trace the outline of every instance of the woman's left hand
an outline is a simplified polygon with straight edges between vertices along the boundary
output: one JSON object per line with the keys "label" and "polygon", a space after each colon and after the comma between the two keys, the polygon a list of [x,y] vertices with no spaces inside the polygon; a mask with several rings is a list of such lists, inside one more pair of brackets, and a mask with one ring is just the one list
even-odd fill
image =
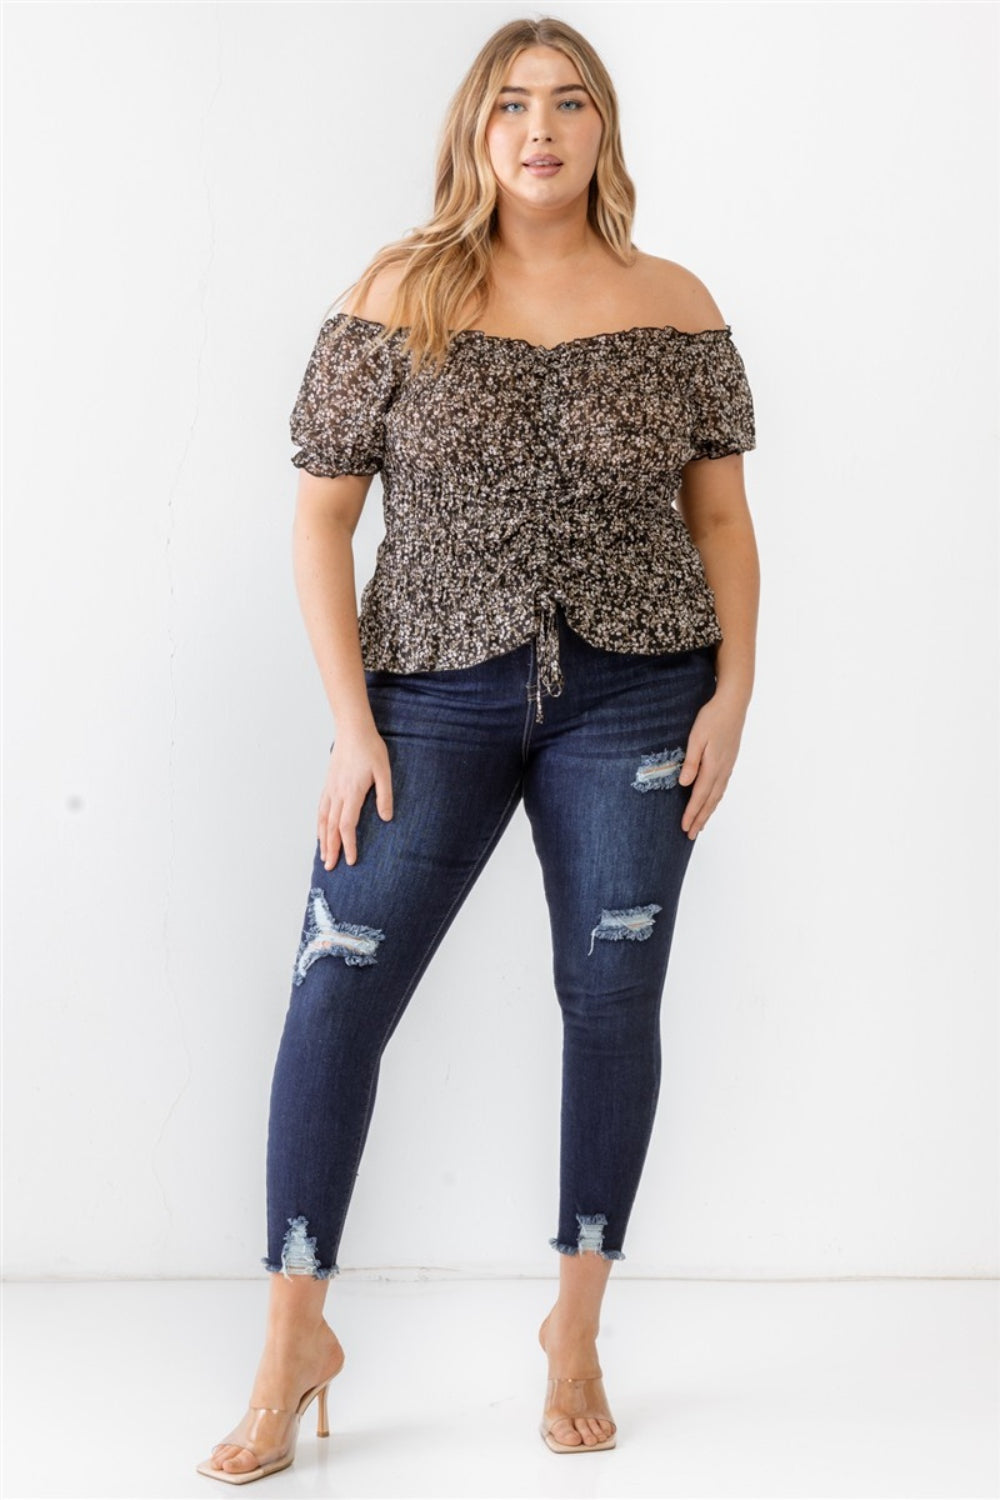
{"label": "woman's left hand", "polygon": [[744,697],[719,689],[697,714],[689,735],[685,759],[677,783],[693,788],[680,825],[693,841],[704,827],[723,796],[737,758],[747,706]]}

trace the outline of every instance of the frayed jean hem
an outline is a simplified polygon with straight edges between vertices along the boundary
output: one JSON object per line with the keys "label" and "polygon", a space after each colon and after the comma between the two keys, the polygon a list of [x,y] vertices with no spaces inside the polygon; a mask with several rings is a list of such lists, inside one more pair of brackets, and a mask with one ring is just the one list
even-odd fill
{"label": "frayed jean hem", "polygon": [[328,1268],[322,1268],[318,1267],[312,1270],[294,1270],[290,1271],[279,1262],[275,1263],[265,1256],[261,1258],[261,1263],[268,1272],[283,1274],[288,1280],[293,1275],[308,1275],[317,1280],[329,1279],[340,1274],[340,1268],[335,1265]]}
{"label": "frayed jean hem", "polygon": [[[581,1253],[580,1246],[561,1243],[555,1238],[551,1238],[548,1243],[560,1253],[568,1255],[577,1255]],[[626,1257],[623,1251],[598,1249],[592,1251],[588,1249],[586,1253],[596,1253],[604,1258],[612,1260],[624,1260]]]}

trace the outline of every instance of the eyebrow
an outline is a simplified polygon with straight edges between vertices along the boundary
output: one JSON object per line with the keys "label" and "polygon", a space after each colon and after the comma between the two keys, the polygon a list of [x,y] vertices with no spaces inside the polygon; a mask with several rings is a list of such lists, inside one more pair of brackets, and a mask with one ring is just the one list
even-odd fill
{"label": "eyebrow", "polygon": [[[559,94],[575,90],[585,92],[587,91],[582,84],[566,84],[568,85],[556,86],[551,91],[552,94]],[[519,94],[527,94],[531,92],[529,89],[523,87],[509,86],[503,86],[498,92],[511,92]]]}

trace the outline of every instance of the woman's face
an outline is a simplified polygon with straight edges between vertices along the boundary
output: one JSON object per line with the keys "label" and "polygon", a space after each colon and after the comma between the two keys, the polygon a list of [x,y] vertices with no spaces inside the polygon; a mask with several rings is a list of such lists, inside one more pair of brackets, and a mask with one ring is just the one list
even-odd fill
{"label": "woman's face", "polygon": [[[549,46],[531,46],[520,53],[510,65],[496,100],[486,132],[486,143],[501,195],[506,194],[520,205],[547,208],[562,207],[587,190],[595,169],[603,122],[574,65],[567,55]],[[526,164],[535,156],[552,156],[560,163],[556,168],[533,168]]]}

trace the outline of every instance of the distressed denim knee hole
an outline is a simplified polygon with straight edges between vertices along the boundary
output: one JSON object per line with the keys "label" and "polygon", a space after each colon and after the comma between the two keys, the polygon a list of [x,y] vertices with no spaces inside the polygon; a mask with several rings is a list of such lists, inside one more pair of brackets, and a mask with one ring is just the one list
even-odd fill
{"label": "distressed denim knee hole", "polygon": [[614,941],[628,940],[643,941],[649,938],[652,932],[655,915],[663,909],[659,904],[650,903],[645,905],[624,909],[602,909],[599,924],[591,931],[591,942],[588,956],[593,953],[595,939]]}
{"label": "distressed denim knee hole", "polygon": [[312,964],[322,957],[342,957],[346,964],[355,966],[376,964],[376,949],[385,937],[381,929],[354,922],[339,921],[334,918],[322,887],[315,887],[310,890],[308,914],[294,966],[294,984],[300,985]]}
{"label": "distressed denim knee hole", "polygon": [[686,753],[683,747],[675,747],[674,749],[642,755],[634,779],[631,784],[634,789],[642,793],[651,791],[668,789],[677,785],[680,772],[682,768]]}

